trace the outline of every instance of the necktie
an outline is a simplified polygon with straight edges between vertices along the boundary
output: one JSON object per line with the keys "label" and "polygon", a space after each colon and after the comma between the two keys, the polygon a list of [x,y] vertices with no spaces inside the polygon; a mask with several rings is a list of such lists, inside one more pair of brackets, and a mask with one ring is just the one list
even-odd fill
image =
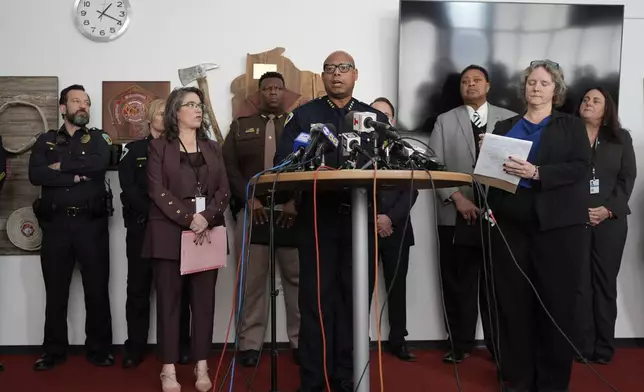
{"label": "necktie", "polygon": [[273,161],[276,150],[276,145],[275,124],[274,120],[276,115],[270,114],[268,116],[269,119],[266,125],[265,134],[264,162],[264,168],[267,169],[274,167]]}
{"label": "necktie", "polygon": [[478,112],[475,111],[472,117],[472,120],[474,124],[478,127],[481,127],[482,121],[480,116]]}

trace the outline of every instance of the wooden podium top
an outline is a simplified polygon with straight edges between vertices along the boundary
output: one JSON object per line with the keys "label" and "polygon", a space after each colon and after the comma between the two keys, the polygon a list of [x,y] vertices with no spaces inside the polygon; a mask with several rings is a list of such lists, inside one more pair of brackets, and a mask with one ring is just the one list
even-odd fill
{"label": "wooden podium top", "polygon": [[[430,171],[431,175],[422,170],[378,170],[376,174],[376,180],[378,188],[396,188],[409,187],[413,172],[414,189],[433,189],[432,182],[435,188],[446,188],[472,184],[472,177],[467,174],[442,171]],[[349,187],[373,187],[374,170],[320,170],[317,174],[317,189],[325,190]],[[277,181],[276,190],[311,189],[313,185],[315,172],[311,171],[305,172],[293,172],[277,174],[267,174],[260,176],[257,180],[257,190],[264,191],[272,188],[277,175]]]}

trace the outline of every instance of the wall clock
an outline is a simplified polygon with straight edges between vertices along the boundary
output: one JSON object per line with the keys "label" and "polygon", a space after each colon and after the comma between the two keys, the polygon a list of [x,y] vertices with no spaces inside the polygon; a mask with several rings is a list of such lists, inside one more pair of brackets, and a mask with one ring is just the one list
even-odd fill
{"label": "wall clock", "polygon": [[107,0],[75,0],[74,9],[74,20],[77,28],[84,36],[96,42],[109,42],[121,36],[127,29],[130,22],[131,14],[131,6],[129,0],[121,0],[117,1]]}

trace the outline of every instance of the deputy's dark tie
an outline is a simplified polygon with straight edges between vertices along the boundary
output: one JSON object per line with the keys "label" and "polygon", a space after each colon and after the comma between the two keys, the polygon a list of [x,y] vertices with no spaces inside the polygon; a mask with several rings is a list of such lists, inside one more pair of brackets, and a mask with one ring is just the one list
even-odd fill
{"label": "deputy's dark tie", "polygon": [[275,115],[269,113],[268,117],[269,119],[266,125],[265,136],[264,162],[265,170],[273,167],[273,161],[276,150],[276,146],[275,123],[274,121]]}

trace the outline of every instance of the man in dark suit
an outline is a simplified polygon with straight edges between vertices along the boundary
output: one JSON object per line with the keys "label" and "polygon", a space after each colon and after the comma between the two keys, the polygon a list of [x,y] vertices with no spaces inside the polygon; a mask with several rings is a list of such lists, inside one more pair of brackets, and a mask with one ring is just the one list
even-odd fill
{"label": "man in dark suit", "polygon": [[[408,190],[395,190],[378,192],[378,205],[377,226],[379,235],[378,248],[382,263],[387,297],[389,325],[390,328],[388,342],[389,349],[392,354],[401,360],[410,362],[416,360],[415,355],[409,351],[405,339],[408,334],[406,327],[406,280],[409,264],[410,247],[414,245],[414,236],[412,224],[409,214],[418,196],[417,189],[412,193]],[[380,96],[370,105],[385,114],[393,126],[395,122],[395,109],[388,99]],[[373,295],[375,281],[371,279],[370,284],[370,294]]]}

